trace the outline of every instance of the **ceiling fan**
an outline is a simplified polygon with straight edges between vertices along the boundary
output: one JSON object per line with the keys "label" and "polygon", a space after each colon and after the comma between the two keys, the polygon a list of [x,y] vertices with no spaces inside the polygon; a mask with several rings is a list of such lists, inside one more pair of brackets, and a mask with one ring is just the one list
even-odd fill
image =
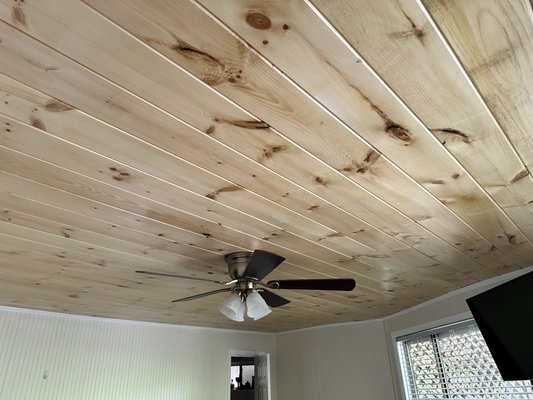
{"label": "ceiling fan", "polygon": [[258,250],[252,252],[233,252],[224,257],[231,280],[227,282],[172,274],[136,270],[137,273],[148,275],[172,277],[210,282],[224,285],[227,287],[174,300],[172,302],[179,302],[192,300],[224,292],[230,292],[230,296],[219,306],[219,310],[228,318],[235,321],[244,321],[245,309],[249,318],[257,320],[271,313],[270,307],[278,307],[289,303],[290,301],[274,293],[268,289],[313,290],[326,290],[349,291],[353,290],[356,284],[353,279],[309,279],[287,280],[275,280],[264,283],[260,281],[264,278],[285,260],[285,258],[269,252]]}

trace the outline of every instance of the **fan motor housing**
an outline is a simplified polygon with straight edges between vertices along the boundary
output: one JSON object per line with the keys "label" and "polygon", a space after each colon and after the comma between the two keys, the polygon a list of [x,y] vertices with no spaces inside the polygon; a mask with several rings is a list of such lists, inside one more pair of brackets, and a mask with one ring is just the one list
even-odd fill
{"label": "fan motor housing", "polygon": [[242,252],[236,252],[228,254],[223,258],[228,266],[228,273],[232,279],[238,279],[242,278],[251,257],[252,253],[244,251]]}

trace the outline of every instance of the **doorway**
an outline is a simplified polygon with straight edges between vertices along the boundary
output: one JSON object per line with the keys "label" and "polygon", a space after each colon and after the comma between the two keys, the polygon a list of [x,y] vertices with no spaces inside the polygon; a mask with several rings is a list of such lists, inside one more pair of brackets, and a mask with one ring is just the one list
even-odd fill
{"label": "doorway", "polygon": [[269,379],[269,354],[265,353],[239,352],[231,352],[230,357],[230,400],[270,400],[269,389],[270,384]]}

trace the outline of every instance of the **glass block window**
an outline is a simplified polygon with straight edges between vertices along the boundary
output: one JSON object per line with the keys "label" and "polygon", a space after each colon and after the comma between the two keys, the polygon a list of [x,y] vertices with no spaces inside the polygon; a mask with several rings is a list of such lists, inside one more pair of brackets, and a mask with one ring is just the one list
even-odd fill
{"label": "glass block window", "polygon": [[474,321],[470,320],[462,323],[439,328],[406,337],[400,338],[397,343],[407,400],[431,400],[452,399],[475,400],[494,400],[533,399],[533,381],[503,381],[494,361],[478,328]]}

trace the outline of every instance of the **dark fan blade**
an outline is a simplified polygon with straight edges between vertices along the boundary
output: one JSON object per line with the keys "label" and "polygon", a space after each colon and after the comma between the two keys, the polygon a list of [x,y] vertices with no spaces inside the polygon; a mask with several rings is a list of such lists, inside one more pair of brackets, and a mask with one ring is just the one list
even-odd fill
{"label": "dark fan blade", "polygon": [[243,276],[255,278],[260,281],[272,271],[280,264],[285,260],[285,258],[272,253],[267,252],[259,250],[255,250],[252,255],[247,266]]}
{"label": "dark fan blade", "polygon": [[210,282],[215,283],[224,284],[224,282],[220,281],[213,280],[201,278],[186,276],[171,274],[156,272],[137,270],[134,272],[141,274],[157,276],[175,277],[176,278],[188,279],[193,280]]}
{"label": "dark fan blade", "polygon": [[192,300],[208,296],[215,294],[224,292],[228,292],[232,290],[232,288],[223,288],[225,289],[220,289],[195,295],[187,297],[174,300],[171,302],[179,302]]}
{"label": "dark fan blade", "polygon": [[290,303],[290,301],[272,292],[265,289],[263,289],[258,292],[261,296],[270,307],[277,307]]}
{"label": "dark fan blade", "polygon": [[289,289],[324,290],[350,291],[354,289],[356,284],[353,279],[310,279],[306,280],[285,280],[269,281],[267,284],[268,287],[276,289]]}

